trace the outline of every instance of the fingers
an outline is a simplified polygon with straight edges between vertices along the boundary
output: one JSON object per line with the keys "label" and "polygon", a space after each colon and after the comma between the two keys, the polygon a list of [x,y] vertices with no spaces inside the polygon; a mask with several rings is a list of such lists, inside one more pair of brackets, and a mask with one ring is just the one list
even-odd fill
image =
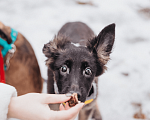
{"label": "fingers", "polygon": [[68,110],[65,111],[69,112],[71,115],[71,113],[74,114],[78,113],[80,110],[84,105],[84,103],[80,103],[76,105]]}
{"label": "fingers", "polygon": [[63,103],[62,105],[61,103],[59,107],[60,111],[65,110],[64,105],[63,107]]}
{"label": "fingers", "polygon": [[66,102],[65,109],[66,110],[70,109],[69,104],[70,103]]}
{"label": "fingers", "polygon": [[71,98],[70,97],[66,97],[66,95],[64,94],[58,94],[60,95],[56,94],[41,94],[43,97],[44,98],[43,101],[45,104],[54,103],[62,103],[67,101]]}
{"label": "fingers", "polygon": [[76,105],[68,110],[57,111],[53,111],[52,115],[53,114],[54,115],[50,117],[53,117],[50,119],[60,120],[71,119],[75,117],[79,112],[84,105],[84,103],[80,103]]}
{"label": "fingers", "polygon": [[63,104],[60,104],[60,108],[59,106],[60,111],[65,110],[71,109],[70,108],[68,102],[66,102],[65,106],[65,108]]}

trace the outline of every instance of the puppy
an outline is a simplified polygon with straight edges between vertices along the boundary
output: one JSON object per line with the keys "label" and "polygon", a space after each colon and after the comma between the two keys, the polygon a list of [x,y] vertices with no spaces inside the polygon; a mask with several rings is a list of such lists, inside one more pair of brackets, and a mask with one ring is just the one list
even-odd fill
{"label": "puppy", "polygon": [[[42,92],[43,80],[41,76],[41,75],[38,63],[34,52],[31,46],[27,40],[22,34],[18,32],[17,38],[14,44],[16,46],[16,50],[13,56],[9,61],[9,66],[7,66],[7,70],[5,72],[5,78],[6,83],[13,86],[17,89],[18,95],[21,95],[32,92],[38,92],[38,93]],[[12,41],[11,36],[11,34],[12,31],[10,27],[6,26],[1,22],[0,23],[0,38],[1,38],[6,41],[9,45]],[[9,59],[9,55],[8,51],[6,55],[4,58],[4,62],[6,65],[6,61]],[[0,49],[1,51],[4,49],[2,45],[0,45]],[[0,42],[2,42],[1,40]]]}
{"label": "puppy", "polygon": [[[94,32],[85,24],[81,22],[69,22],[64,25],[59,31],[57,36],[55,36],[54,40],[49,42],[43,46],[43,52],[48,59],[46,60],[46,64],[48,67],[48,93],[60,93],[58,94],[77,93],[78,95],[78,100],[86,103],[86,104],[80,112],[79,115],[79,120],[88,120],[89,118],[93,118],[97,120],[102,120],[101,115],[99,111],[98,106],[96,101],[96,97],[94,98],[94,93],[98,94],[98,76],[102,75],[107,68],[106,65],[110,58],[110,54],[114,43],[115,35],[115,24],[111,24],[105,27],[98,35],[99,36],[95,36]],[[89,103],[88,97],[92,96],[93,94],[93,98],[89,100],[93,102],[90,102]],[[88,103],[85,102],[87,101],[88,101]],[[96,86],[93,85],[95,84]]]}

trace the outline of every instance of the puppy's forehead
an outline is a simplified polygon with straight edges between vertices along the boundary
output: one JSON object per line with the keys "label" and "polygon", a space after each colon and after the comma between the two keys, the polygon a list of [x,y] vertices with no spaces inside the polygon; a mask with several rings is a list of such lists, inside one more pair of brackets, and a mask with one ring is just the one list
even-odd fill
{"label": "puppy's forehead", "polygon": [[95,60],[92,53],[88,50],[88,48],[81,46],[75,47],[77,46],[71,45],[70,45],[66,47],[65,50],[61,53],[60,54],[60,55],[58,59],[57,65],[59,66],[63,64],[67,61],[70,60],[68,61],[73,61],[71,62],[78,64],[76,65],[80,65],[82,62],[86,62],[90,64],[91,64],[95,62]]}
{"label": "puppy's forehead", "polygon": [[90,59],[92,56],[92,54],[86,47],[82,46],[78,46],[70,45],[70,46],[67,50],[66,48],[66,52],[67,56],[72,58],[73,59],[79,59],[77,60],[81,59],[80,60]]}

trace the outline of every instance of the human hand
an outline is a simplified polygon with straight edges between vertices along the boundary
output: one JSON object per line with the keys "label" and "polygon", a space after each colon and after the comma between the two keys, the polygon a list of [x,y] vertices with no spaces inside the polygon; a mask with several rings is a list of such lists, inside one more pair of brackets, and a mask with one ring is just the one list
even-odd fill
{"label": "human hand", "polygon": [[65,107],[61,104],[60,105],[60,111],[54,111],[49,108],[48,104],[52,103],[62,103],[67,101],[71,98],[64,95],[48,94],[30,93],[24,95],[17,97],[12,97],[9,105],[8,114],[8,118],[17,118],[23,120],[73,120],[77,115],[82,107],[83,107],[84,103],[80,103],[75,106],[71,108],[69,106],[67,102]]}

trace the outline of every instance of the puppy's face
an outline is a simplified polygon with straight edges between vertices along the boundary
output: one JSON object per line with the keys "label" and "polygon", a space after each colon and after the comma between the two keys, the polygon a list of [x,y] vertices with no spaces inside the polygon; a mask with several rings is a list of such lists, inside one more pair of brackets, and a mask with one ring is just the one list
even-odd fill
{"label": "puppy's face", "polygon": [[71,44],[69,44],[65,46],[65,51],[60,53],[54,65],[54,70],[55,78],[58,88],[60,94],[71,93],[77,93],[78,95],[78,99],[81,101],[85,101],[87,95],[91,87],[92,82],[94,77],[96,73],[96,60],[87,48],[83,47],[77,47]]}
{"label": "puppy's face", "polygon": [[116,25],[112,24],[103,29],[98,36],[90,40],[87,40],[87,44],[85,47],[81,46],[76,47],[75,45],[70,42],[69,38],[67,38],[61,35],[56,36],[53,41],[50,42],[44,45],[43,51],[46,56],[48,58],[46,62],[49,68],[53,71],[54,75],[54,80],[56,81],[58,88],[58,90],[60,94],[73,93],[77,93],[79,101],[80,101],[84,102],[89,93],[91,89],[94,78],[95,77],[100,75],[105,71],[106,67],[105,65],[109,59],[109,55],[111,52],[112,47],[114,42],[115,32],[115,26]]}

